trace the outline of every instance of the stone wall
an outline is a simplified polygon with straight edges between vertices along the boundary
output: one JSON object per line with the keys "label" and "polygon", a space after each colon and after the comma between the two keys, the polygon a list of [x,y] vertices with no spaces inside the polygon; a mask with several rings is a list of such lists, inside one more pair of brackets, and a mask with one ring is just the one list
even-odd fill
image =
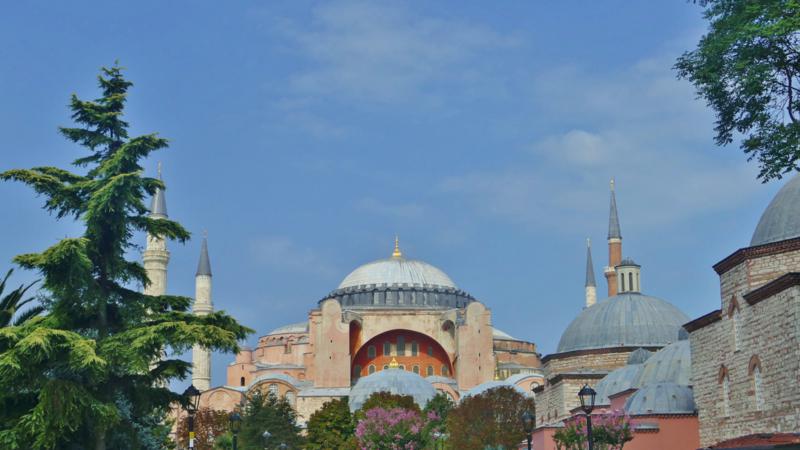
{"label": "stone wall", "polygon": [[[800,272],[800,251],[788,251],[783,253],[746,259],[720,275],[721,309],[719,319],[692,331],[690,335],[693,362],[692,372],[695,400],[699,410],[700,444],[707,447],[718,442],[754,433],[787,432],[797,431],[800,420],[800,390],[797,383],[800,376],[800,287],[793,286],[750,305],[744,295],[789,272]],[[753,369],[759,366],[761,381],[757,402],[756,381]],[[728,381],[727,409],[723,397],[725,377]]]}

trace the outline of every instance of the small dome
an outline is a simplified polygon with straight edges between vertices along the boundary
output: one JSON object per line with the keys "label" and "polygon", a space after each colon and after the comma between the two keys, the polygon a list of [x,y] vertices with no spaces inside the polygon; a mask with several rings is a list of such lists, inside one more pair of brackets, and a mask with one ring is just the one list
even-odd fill
{"label": "small dome", "polygon": [[352,287],[372,285],[401,285],[406,284],[410,286],[416,285],[420,286],[433,287],[457,288],[454,282],[441,270],[434,266],[422,261],[406,259],[402,257],[392,257],[367,263],[357,268],[344,278],[338,288],[342,289]]}
{"label": "small dome", "polygon": [[627,364],[641,364],[651,357],[653,353],[647,350],[640,347],[630,354],[627,361]]}
{"label": "small dome", "polygon": [[463,399],[471,396],[475,396],[496,388],[505,387],[509,387],[514,389],[522,395],[526,397],[530,394],[522,388],[506,380],[492,380],[478,385],[470,389],[463,394],[461,398]]}
{"label": "small dome", "polygon": [[622,367],[611,372],[607,375],[595,386],[596,396],[596,403],[599,405],[606,405],[610,404],[610,396],[628,389],[637,387],[636,382],[642,369],[642,364],[630,364]]}
{"label": "small dome", "polygon": [[778,192],[769,204],[762,215],[751,239],[750,246],[756,246],[780,241],[800,236],[800,175],[795,174]]}
{"label": "small dome", "polygon": [[492,335],[493,339],[506,340],[518,340],[515,338],[503,331],[493,327],[492,330]]}
{"label": "small dome", "polygon": [[420,408],[424,408],[428,401],[436,395],[436,389],[421,376],[405,370],[389,368],[361,378],[356,383],[351,389],[348,402],[351,411],[355,411],[362,407],[368,398],[376,392],[387,392],[398,395],[407,395],[412,396],[415,402]]}
{"label": "small dome", "polygon": [[627,401],[625,407],[625,411],[631,415],[660,414],[691,414],[696,411],[696,407],[693,397],[693,392],[691,387],[680,385],[673,383],[657,383],[645,386],[633,394]]}
{"label": "small dome", "polygon": [[308,322],[299,322],[297,323],[289,324],[275,329],[266,334],[268,335],[285,334],[293,333],[291,334],[302,333],[308,333]]}
{"label": "small dome", "polygon": [[559,353],[578,350],[610,348],[622,346],[639,347],[661,347],[677,340],[682,325],[690,319],[677,308],[664,300],[634,292],[628,292],[607,299],[583,310],[567,328],[560,339],[557,351]]}
{"label": "small dome", "polygon": [[659,350],[642,365],[642,369],[636,382],[636,386],[646,386],[650,384],[669,382],[681,385],[691,385],[691,355],[690,342],[687,340],[679,340]]}

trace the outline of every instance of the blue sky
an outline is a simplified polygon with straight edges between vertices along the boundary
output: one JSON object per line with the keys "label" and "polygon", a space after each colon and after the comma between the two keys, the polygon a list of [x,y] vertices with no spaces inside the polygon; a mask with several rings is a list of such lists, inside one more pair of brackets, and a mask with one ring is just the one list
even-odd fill
{"label": "blue sky", "polygon": [[[677,81],[671,68],[679,54],[693,47],[705,29],[700,8],[689,2],[508,2],[489,8],[485,2],[289,2],[34,2],[9,3],[0,17],[0,133],[3,137],[1,169],[66,164],[83,153],[58,135],[55,127],[70,124],[66,106],[71,93],[94,99],[98,67],[120,61],[133,83],[127,115],[135,133],[160,132],[172,145],[146,163],[151,174],[163,160],[169,213],[199,237],[207,228],[214,279],[214,303],[257,331],[249,341],[280,325],[299,321],[356,266],[389,255],[396,232],[406,255],[433,263],[492,309],[494,325],[515,336],[537,343],[542,354],[554,351],[561,333],[583,306],[585,238],[592,238],[600,293],[606,290],[600,271],[605,262],[609,179],[615,176],[625,254],[643,265],[642,290],[673,302],[693,318],[718,307],[719,284],[711,265],[748,243],[759,216],[782,181],[763,185],[756,180],[757,169],[734,147],[722,150],[713,145],[713,116],[686,81]],[[56,221],[41,209],[41,202],[25,186],[3,183],[0,192],[7,213],[0,216],[0,260],[9,268],[14,254],[40,250],[80,231],[76,224]],[[170,293],[192,295],[200,240],[171,245]],[[222,383],[229,354],[214,357],[214,384]],[[36,278],[36,274],[17,272],[16,283]]]}

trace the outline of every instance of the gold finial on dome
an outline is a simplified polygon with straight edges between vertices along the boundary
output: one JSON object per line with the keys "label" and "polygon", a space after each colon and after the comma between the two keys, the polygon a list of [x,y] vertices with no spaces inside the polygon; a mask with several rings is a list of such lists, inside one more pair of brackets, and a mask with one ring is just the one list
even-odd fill
{"label": "gold finial on dome", "polygon": [[394,250],[391,257],[398,258],[402,257],[402,252],[400,251],[399,244],[399,238],[396,234],[395,241],[395,245]]}
{"label": "gold finial on dome", "polygon": [[399,368],[399,364],[394,356],[389,364],[389,368],[391,369],[395,369]]}

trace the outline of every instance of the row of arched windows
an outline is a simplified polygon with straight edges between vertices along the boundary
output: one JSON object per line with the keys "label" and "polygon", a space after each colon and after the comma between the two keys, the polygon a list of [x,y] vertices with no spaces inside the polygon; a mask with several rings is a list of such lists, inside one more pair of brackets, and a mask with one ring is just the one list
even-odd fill
{"label": "row of arched windows", "polygon": [[[753,355],[748,365],[748,374],[753,394],[753,406],[755,410],[762,411],[765,406],[761,362],[757,355]],[[723,417],[729,417],[731,414],[731,388],[730,375],[728,369],[723,365],[720,369],[718,381],[720,385],[720,397],[721,413]]]}
{"label": "row of arched windows", "polygon": [[[359,364],[353,367],[353,377],[357,378],[361,376],[362,368]],[[435,375],[435,369],[433,365],[428,365],[426,368],[425,376],[431,376]],[[445,365],[442,365],[440,371],[441,376],[449,377],[450,375],[449,368]],[[421,375],[421,370],[420,366],[415,364],[410,368],[413,373]],[[376,372],[376,365],[370,364],[367,368],[367,373],[370,375]],[[405,370],[405,366],[401,364],[397,367],[401,370]],[[389,364],[383,365],[383,370],[389,369]]]}
{"label": "row of arched windows", "polygon": [[[392,355],[392,343],[386,340],[383,344],[383,356],[406,356],[406,346],[404,336],[398,336],[395,349],[396,351],[394,355]],[[411,356],[418,356],[419,350],[419,344],[415,341],[410,342],[410,352]],[[370,345],[367,349],[368,358],[375,358],[377,355],[377,351],[375,345]],[[433,346],[429,344],[427,351],[429,356],[433,356]]]}

